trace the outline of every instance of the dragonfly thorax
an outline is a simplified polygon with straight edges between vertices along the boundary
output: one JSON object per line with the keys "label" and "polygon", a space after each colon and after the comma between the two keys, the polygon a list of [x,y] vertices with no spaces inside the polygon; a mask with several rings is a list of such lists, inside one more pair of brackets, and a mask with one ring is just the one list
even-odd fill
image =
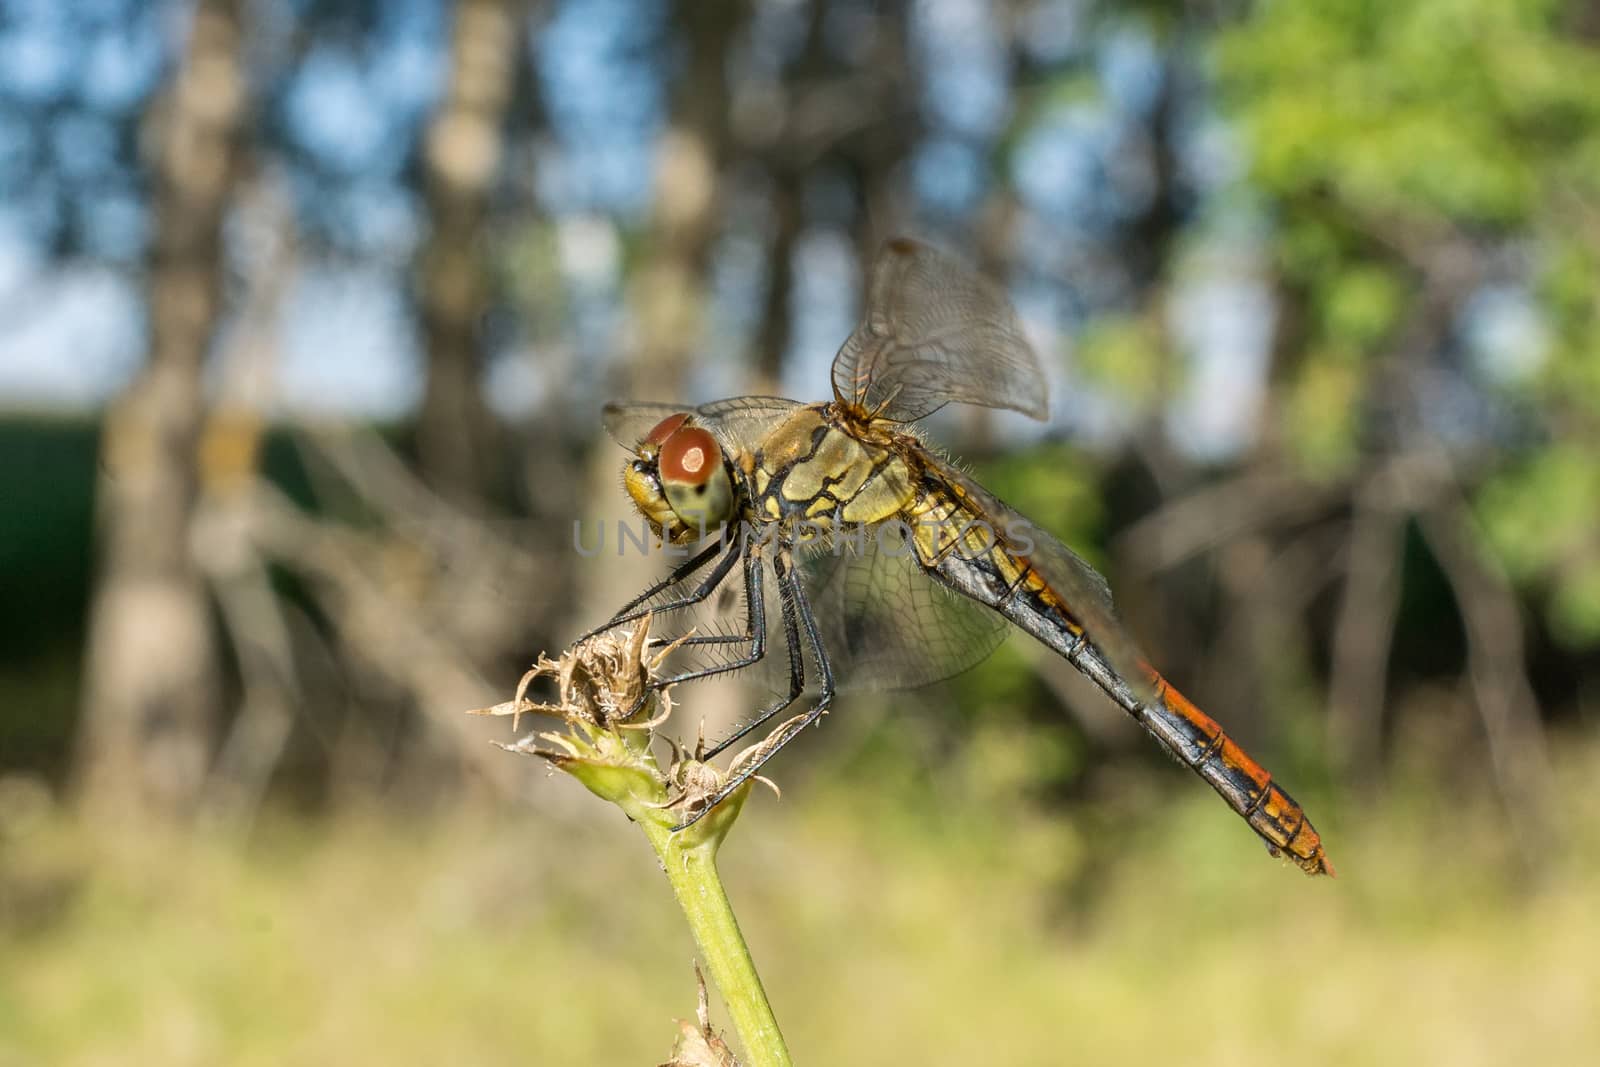
{"label": "dragonfly thorax", "polygon": [[840,418],[829,405],[811,405],[798,408],[762,440],[753,462],[752,479],[756,516],[762,520],[803,520],[812,524],[875,524],[895,517],[913,496],[912,479],[904,461],[886,440],[875,440]]}

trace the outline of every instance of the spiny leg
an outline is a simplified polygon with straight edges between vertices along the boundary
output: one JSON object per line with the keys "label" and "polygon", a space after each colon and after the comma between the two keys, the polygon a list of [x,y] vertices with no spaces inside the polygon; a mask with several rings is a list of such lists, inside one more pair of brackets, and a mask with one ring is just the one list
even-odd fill
{"label": "spiny leg", "polygon": [[675,639],[668,637],[652,637],[649,642],[650,648],[659,648],[671,645],[678,647],[693,647],[729,644],[742,644],[751,640],[750,635],[742,633],[693,634]]}
{"label": "spiny leg", "polygon": [[779,583],[778,590],[789,668],[789,689],[787,695],[780,698],[737,727],[734,732],[719,741],[700,758],[706,759],[713,758],[791,706],[804,692],[804,654],[800,646],[799,629],[795,604],[788,580],[789,565],[782,553],[773,559],[773,568]]}
{"label": "spiny leg", "polygon": [[714,645],[746,644],[754,637],[743,627],[737,631],[730,629],[726,631],[709,627],[710,632],[705,633],[693,632],[701,628],[696,625],[689,633],[679,637],[663,636],[650,638],[648,648],[660,648],[670,645],[677,647],[696,647]]}
{"label": "spiny leg", "polygon": [[673,675],[655,678],[646,690],[660,690],[668,686],[740,670],[762,660],[766,651],[766,641],[762,565],[762,559],[758,549],[752,548],[746,552],[744,574],[746,605],[746,625],[750,648],[748,652],[729,662],[685,671]]}
{"label": "spiny leg", "polygon": [[673,571],[621,606],[608,622],[584,634],[581,641],[628,620],[623,617],[663,591],[680,583],[702,568],[726,548],[720,541],[709,546],[698,554],[675,567]]}
{"label": "spiny leg", "polygon": [[770,742],[763,745],[763,750],[673,830],[682,830],[692,825],[756,775],[766,763],[808,726],[818,721],[828,709],[834,696],[834,680],[831,665],[821,639],[819,628],[789,555],[790,546],[786,544],[780,551],[790,592],[818,666],[820,681],[818,701],[801,716],[784,725]]}
{"label": "spiny leg", "polygon": [[[677,610],[703,602],[727,576],[741,555],[740,541],[735,538],[730,547],[718,542],[674,570],[671,574],[631,601],[607,622],[578,638],[579,643],[614,627],[638,620],[648,614]],[[682,582],[725,548],[726,553],[711,571],[692,592],[678,599],[651,606],[639,607],[646,600],[673,586]]]}
{"label": "spiny leg", "polygon": [[[650,638],[649,646],[654,648],[670,645],[678,647],[694,647],[714,645],[742,644],[751,641],[754,635],[749,632],[747,622],[745,632],[716,632],[703,634],[695,633],[675,638],[666,636]],[[779,572],[780,580],[779,589],[780,605],[785,611],[789,610],[787,586],[781,580],[781,572]],[[787,641],[792,656],[798,647],[798,636]],[[785,616],[786,627],[796,626],[792,618]],[[786,639],[790,635],[786,628]],[[775,561],[774,568],[780,565]],[[791,663],[791,672],[795,669]]]}

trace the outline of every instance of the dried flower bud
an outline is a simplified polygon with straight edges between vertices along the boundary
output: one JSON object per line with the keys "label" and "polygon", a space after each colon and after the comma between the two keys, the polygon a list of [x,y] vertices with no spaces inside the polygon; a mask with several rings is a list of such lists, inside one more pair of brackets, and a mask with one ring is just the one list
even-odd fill
{"label": "dried flower bud", "polygon": [[739,1067],[739,1063],[729,1046],[710,1026],[708,999],[705,982],[699,967],[696,963],[694,968],[698,992],[696,1021],[677,1020],[680,1033],[673,1050],[673,1058],[660,1067]]}

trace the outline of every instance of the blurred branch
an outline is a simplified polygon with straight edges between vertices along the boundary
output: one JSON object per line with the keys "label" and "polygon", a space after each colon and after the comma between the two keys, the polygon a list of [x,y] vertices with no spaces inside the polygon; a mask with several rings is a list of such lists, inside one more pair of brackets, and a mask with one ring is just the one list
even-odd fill
{"label": "blurred branch", "polygon": [[1537,697],[1527,676],[1522,622],[1513,590],[1495,563],[1473,546],[1474,519],[1451,481],[1443,481],[1436,501],[1416,513],[1421,531],[1456,595],[1466,629],[1468,649],[1468,674],[1483,723],[1497,786],[1511,818],[1518,826],[1517,840],[1531,866],[1536,866],[1551,838],[1550,764],[1540,727]]}
{"label": "blurred branch", "polygon": [[556,616],[568,605],[552,575],[555,549],[547,538],[567,536],[566,523],[496,521],[465,512],[424,484],[381,437],[369,430],[331,428],[309,429],[296,437],[324,501],[342,502],[371,520],[371,537],[382,540],[384,557],[395,564],[388,579],[397,595],[409,595],[409,611],[426,611],[430,628],[459,642],[477,662],[492,662],[506,655],[523,655],[529,635],[563,621]]}
{"label": "blurred branch", "polygon": [[281,601],[272,589],[265,563],[243,543],[232,548],[242,552],[234,567],[213,576],[212,588],[239,664],[244,695],[238,713],[219,752],[210,781],[206,806],[208,818],[237,834],[251,825],[294,727],[295,710],[303,704],[290,632]]}
{"label": "blurred branch", "polygon": [[1202,664],[1207,692],[1220,695],[1219,707],[1228,707],[1229,724],[1240,731],[1252,728],[1251,718],[1272,720],[1275,702],[1306,670],[1305,659],[1313,643],[1307,631],[1310,607],[1334,579],[1347,536],[1342,522],[1317,523],[1278,547],[1278,539],[1266,534],[1243,540],[1233,552],[1224,551],[1218,570],[1227,600],[1219,615],[1224,621]]}
{"label": "blurred branch", "polygon": [[1388,664],[1400,602],[1400,576],[1406,516],[1399,508],[1398,461],[1384,465],[1365,479],[1355,492],[1353,524],[1350,535],[1345,581],[1333,632],[1331,676],[1329,682],[1329,738],[1332,749],[1348,774],[1375,775],[1381,748]]}
{"label": "blurred branch", "polygon": [[252,505],[251,535],[262,553],[312,581],[350,652],[414,694],[425,721],[451,739],[453,751],[480,777],[504,793],[516,792],[521,778],[496,759],[480,735],[460,720],[454,708],[487,704],[494,688],[469,665],[468,658],[431,625],[432,620],[395,596],[396,585],[383,569],[390,556],[380,541],[349,528],[308,518],[272,487],[258,485]]}
{"label": "blurred branch", "polygon": [[322,427],[296,436],[324,507],[356,514],[354,523],[306,515],[268,485],[258,487],[252,526],[260,551],[306,578],[352,659],[375,670],[405,692],[448,749],[503,793],[520,788],[500,762],[489,759],[480,736],[452,712],[457,706],[486,703],[489,684],[478,671],[524,651],[531,634],[554,624],[553,615],[566,604],[550,577],[555,565],[547,554],[524,545],[541,527],[522,523],[519,536],[502,536],[495,522],[466,513],[427,487],[375,432]]}
{"label": "blurred branch", "polygon": [[1145,571],[1166,570],[1255,530],[1309,520],[1337,506],[1342,494],[1339,486],[1317,487],[1295,476],[1260,467],[1178,497],[1128,527],[1117,538],[1116,547]]}
{"label": "blurred branch", "polygon": [[268,171],[249,184],[234,218],[254,261],[227,345],[216,356],[219,384],[214,408],[204,427],[201,442],[201,495],[194,526],[197,562],[204,572],[241,676],[242,704],[219,749],[208,783],[204,805],[208,819],[235,833],[249,829],[293,731],[296,710],[305,706],[284,600],[273,590],[267,564],[250,542],[249,503],[257,480],[280,343],[279,329],[285,296],[298,264],[298,237],[291,200],[277,175]]}

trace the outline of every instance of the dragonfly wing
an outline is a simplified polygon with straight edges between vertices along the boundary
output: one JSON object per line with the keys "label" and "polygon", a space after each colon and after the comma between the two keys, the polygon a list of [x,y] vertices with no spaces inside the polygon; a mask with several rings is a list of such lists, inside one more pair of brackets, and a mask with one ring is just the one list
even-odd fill
{"label": "dragonfly wing", "polygon": [[796,408],[803,406],[801,402],[785,398],[762,396],[741,396],[708,403],[695,409],[696,420],[717,434],[726,446],[730,446],[736,451],[754,451],[779,422]]}
{"label": "dragonfly wing", "polygon": [[615,442],[633,452],[656,425],[670,416],[685,411],[685,406],[666,403],[640,402],[607,402],[602,409],[602,423],[606,432]]}
{"label": "dragonfly wing", "polygon": [[602,420],[607,433],[618,443],[632,452],[658,423],[670,416],[689,410],[693,412],[696,421],[718,435],[722,442],[736,451],[752,450],[780,419],[799,406],[800,402],[782,398],[759,396],[742,396],[713,402],[694,408],[679,404],[646,402],[610,402],[603,407]]}
{"label": "dragonfly wing", "polygon": [[952,401],[1016,410],[1040,420],[1046,416],[1046,381],[1010,302],[1003,291],[962,264],[922,244],[902,238],[888,242],[874,265],[864,318],[835,357],[832,374],[836,398],[899,423],[917,420]]}
{"label": "dragonfly wing", "polygon": [[922,460],[966,503],[972,512],[982,516],[1012,555],[1025,562],[1046,584],[1109,664],[1142,700],[1154,695],[1147,665],[1137,645],[1118,619],[1107,580],[1076,552],[1000,500],[965,473],[928,452]]}
{"label": "dragonfly wing", "polygon": [[[960,674],[988,657],[1010,633],[1007,621],[993,610],[950,591],[925,575],[910,556],[880,549],[869,536],[866,550],[835,552],[822,544],[802,548],[796,564],[839,690],[910,690]],[[737,678],[771,695],[787,692],[789,667],[782,598],[771,559],[763,561],[762,599],[767,653],[760,661],[738,671]],[[699,637],[727,637],[746,634],[747,613],[744,582],[736,571],[702,604],[670,614],[672,634],[692,632]],[[744,640],[687,646],[674,655],[673,669],[701,669],[735,660],[749,645]],[[819,681],[818,666],[795,616],[807,686],[814,691]]]}
{"label": "dragonfly wing", "polygon": [[958,675],[988,657],[1008,635],[1007,621],[986,607],[951,592],[929,578],[917,565],[909,545],[883,546],[869,533],[864,551],[813,548],[800,563],[802,577],[838,682],[844,688],[881,690],[914,688]]}
{"label": "dragonfly wing", "polygon": [[[869,535],[865,550],[846,549],[838,553],[822,543],[802,548],[796,564],[839,690],[912,689],[960,674],[990,655],[1010,632],[1007,621],[993,610],[952,592],[928,577],[916,564],[908,546],[883,549]],[[744,635],[748,618],[741,573],[735,570],[702,604],[670,613],[670,622],[662,621],[662,633],[683,634],[692,630],[698,638]],[[771,559],[764,560],[762,598],[767,655],[737,673],[738,678],[772,694],[787,691],[789,669],[782,597]],[[674,654],[673,669],[700,669],[731,662],[750,646],[743,640],[691,645]],[[820,677],[802,630],[796,629],[809,688],[815,689]]]}

